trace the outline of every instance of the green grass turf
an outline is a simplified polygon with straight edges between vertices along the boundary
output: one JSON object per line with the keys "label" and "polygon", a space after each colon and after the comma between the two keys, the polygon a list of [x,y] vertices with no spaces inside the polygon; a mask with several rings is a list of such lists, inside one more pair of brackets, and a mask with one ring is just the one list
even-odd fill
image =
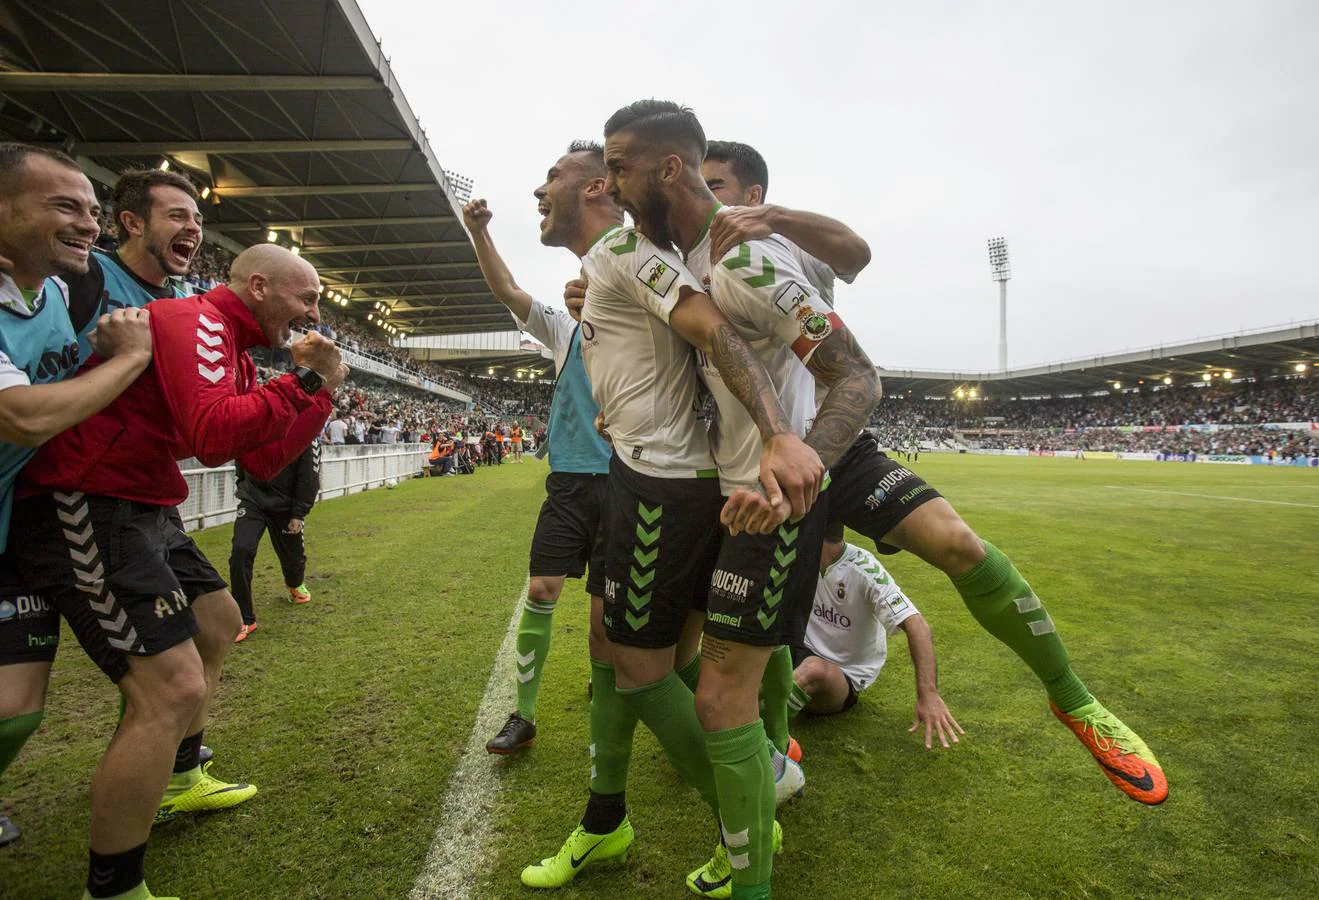
{"label": "green grass turf", "polygon": [[[793,723],[806,755],[807,795],[782,811],[786,849],[776,860],[776,895],[822,897],[1305,897],[1319,895],[1319,781],[1310,751],[1319,741],[1319,712],[1311,701],[1319,652],[1319,472],[1285,469],[1071,460],[938,456],[915,465],[981,533],[1010,555],[1047,605],[1087,685],[1148,740],[1167,771],[1172,796],[1161,808],[1142,808],[1114,790],[1075,739],[1048,714],[1042,692],[1025,666],[980,630],[944,577],[907,555],[885,561],[933,626],[943,697],[968,734],[953,750],[928,752],[907,731],[913,707],[912,667],[899,637],[880,681],[843,717]],[[254,801],[228,813],[165,825],[154,834],[147,867],[155,890],[190,897],[399,897],[421,869],[449,775],[458,760],[524,573],[544,468],[532,462],[462,478],[423,481],[323,504],[310,517],[311,606],[291,609],[279,599],[280,579],[268,547],[258,559],[258,612],[264,628],[232,654],[208,741],[218,750],[217,775],[252,779],[263,791]],[[0,785],[26,838],[0,853],[0,897],[76,897],[85,870],[86,780],[114,724],[115,695],[66,634],[44,725]],[[586,601],[571,581],[559,611],[540,704],[538,742],[520,758],[494,759],[503,789],[475,898],[534,896],[517,882],[520,866],[554,851],[581,814],[587,782]],[[585,872],[561,897],[681,897],[683,876],[713,849],[714,824],[641,729],[628,793],[639,840],[625,866]],[[202,533],[200,544],[216,561],[227,559],[228,527]],[[1114,485],[1309,505],[1286,506],[1114,489]]]}

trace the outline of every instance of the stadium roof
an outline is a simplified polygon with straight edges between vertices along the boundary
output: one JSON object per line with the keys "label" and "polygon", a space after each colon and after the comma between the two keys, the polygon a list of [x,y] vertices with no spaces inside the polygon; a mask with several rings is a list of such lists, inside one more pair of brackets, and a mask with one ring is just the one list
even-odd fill
{"label": "stadium roof", "polygon": [[509,313],[489,295],[460,219],[459,201],[359,8],[353,0],[136,0],[130,3],[92,0],[81,3],[8,3],[0,7],[0,131],[10,139],[61,145],[95,171],[157,167],[165,159],[211,188],[206,230],[246,245],[266,240],[272,230],[281,244],[298,244],[328,285],[351,295],[350,307],[368,313],[378,301],[393,307],[388,320],[409,334],[499,331],[514,327]]}
{"label": "stadium roof", "polygon": [[1120,386],[1124,389],[1142,384],[1162,384],[1167,377],[1177,384],[1222,377],[1222,372],[1259,377],[1296,373],[1298,365],[1306,372],[1319,373],[1319,320],[1304,324],[1281,326],[1123,352],[999,372],[970,372],[880,369],[886,394],[947,397],[960,388],[975,388],[987,395],[1024,397],[1095,392]]}

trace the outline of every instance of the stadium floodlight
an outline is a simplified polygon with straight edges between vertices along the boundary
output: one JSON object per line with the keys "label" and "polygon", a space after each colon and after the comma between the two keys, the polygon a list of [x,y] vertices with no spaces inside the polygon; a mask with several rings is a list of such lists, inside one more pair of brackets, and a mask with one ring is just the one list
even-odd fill
{"label": "stadium floodlight", "polygon": [[267,233],[267,242],[273,243],[277,242],[278,238],[277,232],[273,230],[269,230]]}
{"label": "stadium floodlight", "polygon": [[162,158],[161,162],[158,165],[158,169],[161,171],[168,171],[170,168],[170,162],[168,158]]}
{"label": "stadium floodlight", "polygon": [[204,185],[201,190],[200,195],[201,199],[205,200],[209,198],[211,194],[211,188]]}
{"label": "stadium floodlight", "polygon": [[1212,374],[1207,372],[1202,375],[1202,379],[1204,382],[1208,382],[1212,380]]}
{"label": "stadium floodlight", "polygon": [[1232,370],[1223,370],[1222,377],[1227,380],[1231,380],[1234,378],[1234,374]]}
{"label": "stadium floodlight", "polygon": [[1162,382],[1166,385],[1170,385],[1174,382],[1171,376],[1165,376]]}
{"label": "stadium floodlight", "polygon": [[1122,389],[1122,385],[1120,381],[1114,381],[1113,384],[1113,388],[1120,391]]}
{"label": "stadium floodlight", "polygon": [[1294,370],[1297,372],[1304,372],[1306,369],[1306,365],[1303,363],[1299,363],[1295,365]]}
{"label": "stadium floodlight", "polygon": [[1011,278],[1007,239],[1001,236],[987,240],[992,279],[999,283],[1000,315],[999,368],[1002,372],[1007,370],[1006,304],[1006,282]]}
{"label": "stadium floodlight", "polygon": [[301,251],[301,246],[295,243],[290,246],[290,250],[295,256],[300,255]]}

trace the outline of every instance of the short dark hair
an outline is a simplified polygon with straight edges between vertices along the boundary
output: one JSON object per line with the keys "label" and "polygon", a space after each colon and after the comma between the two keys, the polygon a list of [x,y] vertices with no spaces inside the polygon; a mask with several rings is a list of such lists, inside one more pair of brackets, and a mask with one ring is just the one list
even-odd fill
{"label": "short dark hair", "polygon": [[584,153],[589,155],[590,159],[589,164],[583,162],[590,170],[591,177],[604,177],[606,171],[604,161],[604,148],[599,142],[588,140],[574,140],[569,144],[566,153],[572,155]]}
{"label": "short dark hair", "polygon": [[762,155],[754,148],[747,144],[733,141],[709,141],[705,159],[710,161],[730,164],[733,173],[744,188],[748,188],[753,185],[760,185],[764,194],[768,191],[768,166]]}
{"label": "short dark hair", "polygon": [[841,522],[831,522],[826,525],[823,539],[827,542],[839,543],[844,541],[844,524]]}
{"label": "short dark hair", "polygon": [[199,200],[197,189],[189,179],[179,173],[152,169],[142,170],[130,170],[122,173],[114,188],[111,199],[121,239],[125,238],[123,222],[119,217],[122,212],[128,211],[145,220],[149,218],[151,205],[150,192],[153,187],[168,186],[182,190],[195,201]]}
{"label": "short dark hair", "polygon": [[15,142],[2,142],[0,146],[0,185],[9,186],[11,180],[25,168],[28,156],[43,156],[67,167],[81,172],[81,168],[75,160],[63,152],[53,148]]}
{"label": "short dark hair", "polygon": [[707,146],[705,133],[693,110],[676,102],[654,99],[647,99],[634,102],[616,111],[606,122],[603,132],[606,138],[625,130],[637,132],[654,141],[670,144],[676,143],[693,152],[697,162],[704,159]]}

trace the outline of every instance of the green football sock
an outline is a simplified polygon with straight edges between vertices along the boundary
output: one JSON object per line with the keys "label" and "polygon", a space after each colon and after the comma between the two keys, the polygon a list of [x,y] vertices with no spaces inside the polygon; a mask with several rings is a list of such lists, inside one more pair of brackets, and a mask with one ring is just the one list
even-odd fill
{"label": "green football sock", "polygon": [[1062,711],[1068,712],[1094,700],[1071,668],[1068,654],[1045,607],[1008,558],[990,543],[984,542],[985,558],[970,571],[952,580],[969,610],[983,628],[1010,648],[1026,663],[1043,683],[1050,698]]}
{"label": "green football sock", "polygon": [[785,644],[774,649],[767,662],[762,681],[761,692],[763,707],[761,716],[767,736],[779,753],[786,753],[789,739],[788,715],[788,701],[794,684],[792,676],[793,670],[790,650]]}
{"label": "green football sock", "polygon": [[773,824],[775,809],[775,789],[770,752],[763,723],[758,719],[745,725],[706,734],[706,745],[717,785],[722,835],[728,854],[735,894],[739,885],[743,886],[743,896],[762,896],[745,891],[767,886],[771,877],[773,857]]}
{"label": "green football sock", "polygon": [[528,596],[525,600],[517,634],[516,649],[517,713],[525,719],[534,722],[537,696],[545,662],[549,651],[552,633],[552,618],[555,607],[555,601],[538,599]]}
{"label": "green football sock", "polygon": [[694,694],[697,689],[699,682],[699,676],[701,665],[701,654],[697,651],[689,661],[677,670],[677,674],[682,681]]}
{"label": "green football sock", "polygon": [[673,671],[661,680],[639,688],[617,689],[642,722],[655,734],[671,763],[685,782],[698,790],[704,800],[717,812],[718,800],[710,760],[706,753],[704,734],[696,714],[693,694]]}
{"label": "green football sock", "polygon": [[795,717],[805,709],[812,702],[813,697],[793,681],[789,697],[787,702],[788,714],[791,717]]}
{"label": "green football sock", "polygon": [[0,774],[4,773],[8,766],[17,756],[28,739],[38,728],[44,716],[44,710],[32,712],[0,720]]}
{"label": "green football sock", "polygon": [[592,685],[589,719],[590,724],[591,790],[599,794],[616,794],[625,791],[635,728],[638,720],[632,708],[617,691],[614,666],[591,659]]}

